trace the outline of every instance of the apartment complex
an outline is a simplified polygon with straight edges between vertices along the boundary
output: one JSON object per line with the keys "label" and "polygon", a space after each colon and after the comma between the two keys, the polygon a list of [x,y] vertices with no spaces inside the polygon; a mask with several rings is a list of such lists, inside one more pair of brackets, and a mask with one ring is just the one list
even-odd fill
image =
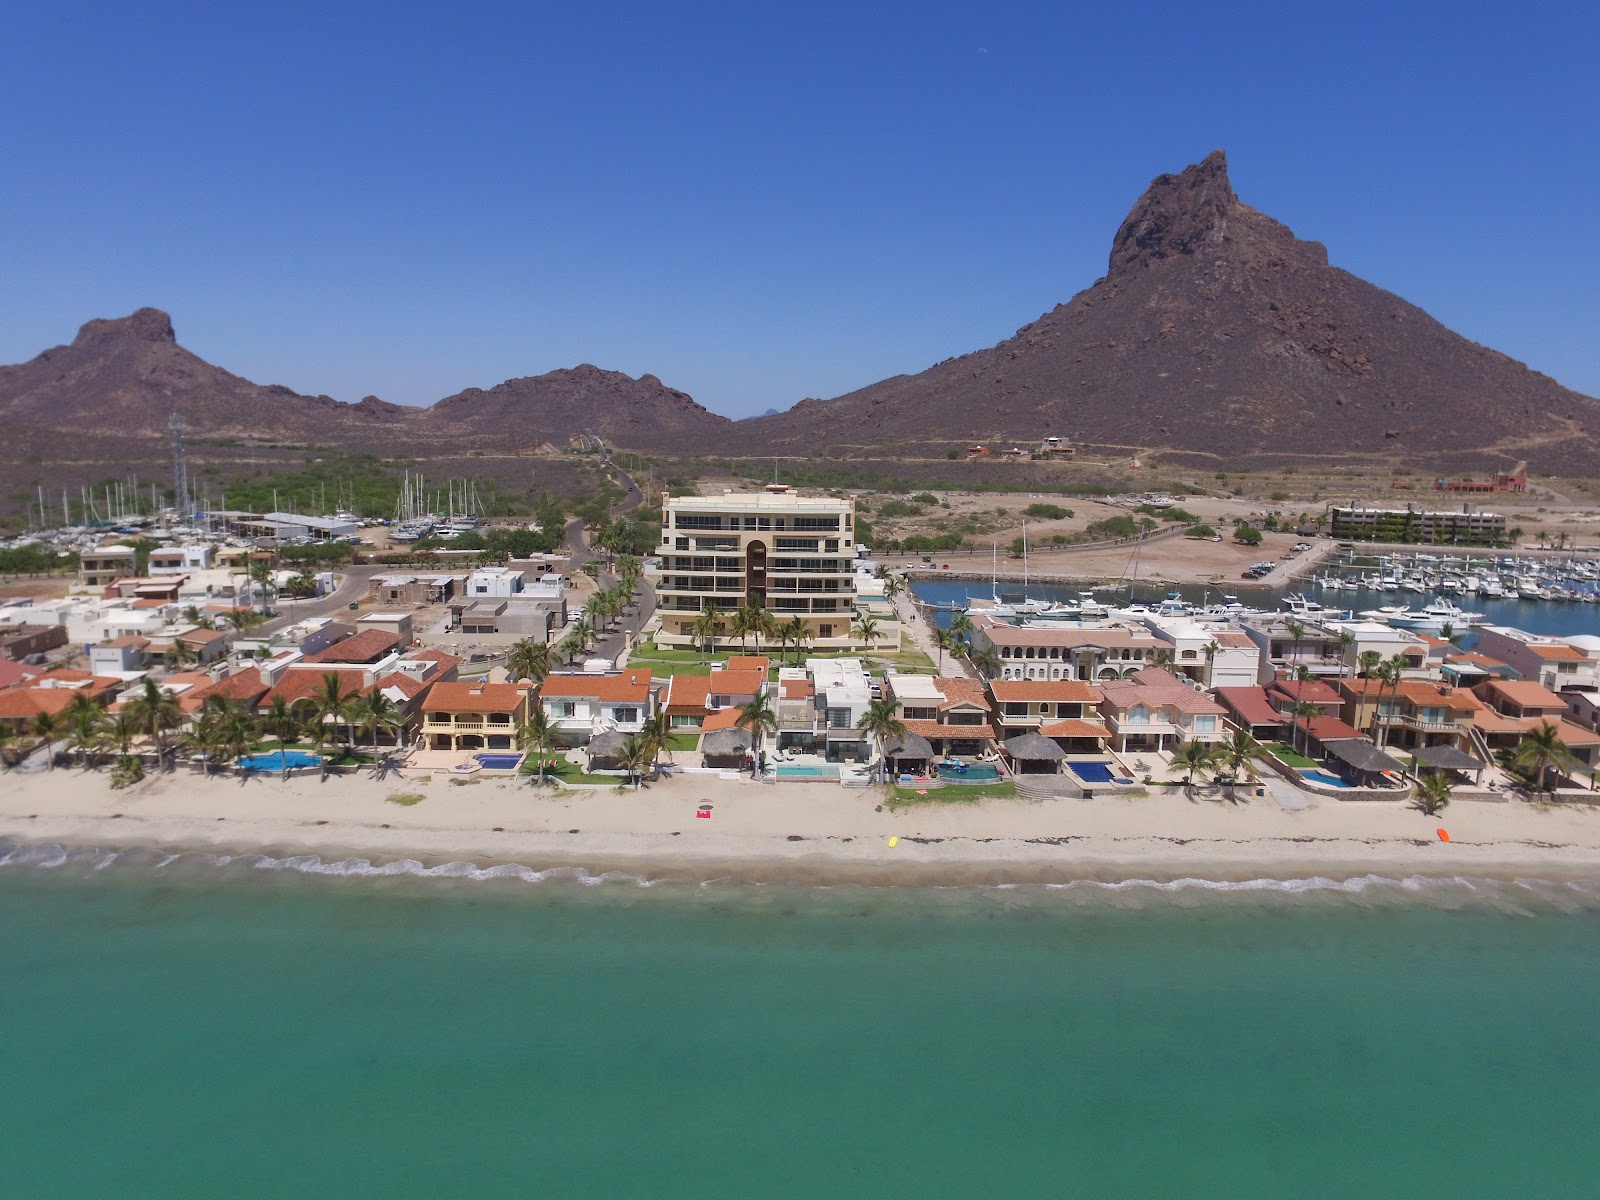
{"label": "apartment complex", "polygon": [[1337,538],[1416,544],[1467,545],[1501,545],[1506,541],[1507,523],[1504,514],[1470,511],[1467,505],[1460,511],[1425,511],[1413,505],[1402,509],[1369,508],[1360,506],[1334,507],[1329,510],[1332,535]]}
{"label": "apartment complex", "polygon": [[[677,646],[695,643],[695,621],[708,606],[729,615],[737,608],[755,604],[783,623],[798,617],[806,626],[811,648],[841,648],[853,645],[852,626],[856,596],[854,581],[854,501],[847,498],[801,495],[786,485],[773,484],[756,493],[726,493],[712,497],[663,497],[661,556],[662,564],[657,590],[662,623],[659,641]],[[726,628],[717,636],[728,640],[732,632]]]}

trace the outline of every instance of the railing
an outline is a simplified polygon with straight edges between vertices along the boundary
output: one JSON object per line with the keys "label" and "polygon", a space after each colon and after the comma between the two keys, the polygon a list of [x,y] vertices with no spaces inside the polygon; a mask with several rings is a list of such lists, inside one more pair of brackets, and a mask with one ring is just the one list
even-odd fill
{"label": "railing", "polygon": [[1456,722],[1447,720],[1429,720],[1408,714],[1402,714],[1398,719],[1400,724],[1415,730],[1431,732],[1454,732],[1459,728]]}

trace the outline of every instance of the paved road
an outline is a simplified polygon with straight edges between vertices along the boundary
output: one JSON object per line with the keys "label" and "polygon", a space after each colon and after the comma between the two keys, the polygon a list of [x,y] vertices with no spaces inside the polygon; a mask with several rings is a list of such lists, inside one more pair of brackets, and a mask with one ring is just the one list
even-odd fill
{"label": "paved road", "polygon": [[309,617],[332,616],[347,610],[349,604],[363,599],[367,593],[370,579],[376,575],[396,572],[397,567],[363,563],[342,568],[336,575],[338,585],[334,592],[322,597],[302,600],[279,599],[280,616],[251,631],[250,634],[271,633]]}

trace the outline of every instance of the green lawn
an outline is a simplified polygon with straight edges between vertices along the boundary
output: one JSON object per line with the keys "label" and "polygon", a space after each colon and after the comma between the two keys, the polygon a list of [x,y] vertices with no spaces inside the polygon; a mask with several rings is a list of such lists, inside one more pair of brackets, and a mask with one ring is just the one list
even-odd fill
{"label": "green lawn", "polygon": [[698,746],[700,733],[676,733],[669,736],[666,741],[665,748],[671,751],[694,751]]}
{"label": "green lawn", "polygon": [[975,803],[992,798],[1014,798],[1017,793],[1011,781],[978,785],[967,785],[928,789],[925,794],[920,794],[915,787],[895,785],[888,806],[895,810],[906,807],[928,804],[954,804]]}
{"label": "green lawn", "polygon": [[[627,783],[625,777],[590,773],[561,758],[554,769],[547,768],[544,773],[545,780],[556,780],[562,783],[583,784],[621,785]],[[535,760],[525,760],[525,765],[521,770],[522,775],[537,778],[538,772]],[[532,767],[526,764],[534,761]]]}
{"label": "green lawn", "polygon": [[1266,744],[1266,749],[1281,761],[1292,767],[1301,768],[1313,768],[1317,766],[1316,762],[1280,741]]}

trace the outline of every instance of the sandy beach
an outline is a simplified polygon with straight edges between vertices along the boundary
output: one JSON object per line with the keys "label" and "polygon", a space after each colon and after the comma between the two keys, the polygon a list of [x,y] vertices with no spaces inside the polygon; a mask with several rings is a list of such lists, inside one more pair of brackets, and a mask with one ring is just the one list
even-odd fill
{"label": "sandy beach", "polygon": [[[134,788],[113,792],[101,772],[61,770],[0,778],[0,838],[26,843],[113,849],[139,847],[390,862],[514,864],[539,870],[566,867],[660,879],[881,883],[990,883],[1142,878],[1164,880],[1443,875],[1600,879],[1600,809],[1583,805],[1549,809],[1524,803],[1459,802],[1435,819],[1402,804],[1314,801],[1293,812],[1268,795],[1228,803],[1216,795],[1155,794],[1141,798],[920,804],[892,812],[876,791],[819,784],[760,785],[708,776],[681,776],[626,793],[607,788],[560,791],[487,780],[465,785],[361,778],[202,778],[184,773],[155,777]],[[422,802],[403,807],[386,798],[403,791],[423,794]],[[710,819],[695,815],[701,803],[713,805]]]}

